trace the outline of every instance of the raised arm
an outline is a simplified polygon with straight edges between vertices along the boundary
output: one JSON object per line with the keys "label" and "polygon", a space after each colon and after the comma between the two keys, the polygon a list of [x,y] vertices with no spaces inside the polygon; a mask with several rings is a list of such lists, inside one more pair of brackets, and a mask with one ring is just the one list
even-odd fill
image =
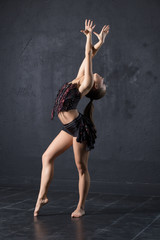
{"label": "raised arm", "polygon": [[93,74],[92,69],[92,32],[89,32],[87,35],[86,39],[85,56],[85,64],[84,69],[85,71],[83,83],[84,87],[89,88],[91,87],[92,83]]}
{"label": "raised arm", "polygon": [[83,83],[81,85],[81,90],[85,91],[90,88],[93,84],[93,80],[92,63],[92,32],[95,25],[92,28],[93,21],[90,22],[90,19],[87,24],[87,19],[85,22],[85,27],[84,34],[86,35],[86,39],[85,54],[84,72],[84,76]]}
{"label": "raised arm", "polygon": [[[85,67],[86,57],[85,57],[82,62],[78,71],[78,73],[76,77],[77,78],[82,77],[85,73]],[[92,44],[92,55],[91,53],[92,60],[93,58],[96,54],[102,45],[103,43],[100,41],[98,42],[93,46]]]}
{"label": "raised arm", "polygon": [[[93,46],[92,44],[92,59],[95,56],[105,41],[105,38],[109,32],[109,26],[108,24],[106,28],[106,25],[104,25],[100,33],[100,34],[95,33],[97,32],[92,32],[98,37],[99,41]],[[76,78],[82,77],[85,73],[85,65],[86,59],[85,57],[81,64]],[[82,31],[85,35],[86,34],[84,30],[81,30],[81,33]]]}

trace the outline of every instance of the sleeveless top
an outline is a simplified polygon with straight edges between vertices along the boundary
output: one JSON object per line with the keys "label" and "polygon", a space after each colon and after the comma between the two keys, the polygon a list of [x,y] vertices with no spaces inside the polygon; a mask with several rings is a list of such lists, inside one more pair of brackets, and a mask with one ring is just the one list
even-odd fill
{"label": "sleeveless top", "polygon": [[55,101],[51,114],[51,119],[52,121],[55,114],[56,112],[58,116],[58,113],[61,111],[67,111],[72,109],[76,109],[77,105],[78,105],[79,101],[81,98],[81,92],[79,92],[79,90],[77,86],[77,83],[71,83],[67,82],[62,85],[62,86],[59,90],[55,99]]}

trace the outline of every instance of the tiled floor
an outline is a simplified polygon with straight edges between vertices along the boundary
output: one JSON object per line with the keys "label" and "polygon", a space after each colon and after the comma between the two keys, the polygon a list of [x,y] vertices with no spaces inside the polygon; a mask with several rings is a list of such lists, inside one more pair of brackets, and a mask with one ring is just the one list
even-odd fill
{"label": "tiled floor", "polygon": [[7,240],[33,240],[49,239],[56,240],[66,239],[73,240],[91,240],[89,239],[102,240],[135,240],[160,240],[160,197],[148,196],[143,197],[126,195],[116,195],[97,193],[89,193],[85,204],[86,215],[79,218],[71,218],[70,215],[75,208],[78,200],[78,192],[59,192],[49,190],[48,196],[49,200],[48,204],[42,207],[37,218],[32,215],[37,198],[38,190],[7,187],[0,187],[0,239]]}

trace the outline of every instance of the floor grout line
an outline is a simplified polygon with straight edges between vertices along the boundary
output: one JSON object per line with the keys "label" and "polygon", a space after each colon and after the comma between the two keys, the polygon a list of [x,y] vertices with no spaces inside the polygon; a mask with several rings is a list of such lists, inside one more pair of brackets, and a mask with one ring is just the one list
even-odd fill
{"label": "floor grout line", "polygon": [[12,210],[20,210],[23,211],[21,210],[26,211],[26,209],[15,208],[5,207],[5,209]]}
{"label": "floor grout line", "polygon": [[127,198],[129,196],[126,196],[122,197],[119,199],[110,203],[106,204],[104,207],[97,211],[94,211],[94,214],[97,212],[101,211],[106,208],[107,208],[112,205],[117,203],[123,199]]}
{"label": "floor grout line", "polygon": [[[121,195],[122,197],[122,195],[138,197],[155,197],[160,198],[160,195],[151,195],[153,194],[148,195],[142,194],[143,195],[133,194],[118,193],[102,192],[97,191],[93,192],[95,191],[90,191],[89,194],[93,194],[91,193],[95,194],[95,193],[107,195],[119,196]],[[75,191],[70,190],[64,191],[62,190],[50,189],[49,192],[61,192],[74,193],[78,193],[78,190],[73,190]],[[37,191],[38,193],[39,189],[40,188],[34,187],[36,188],[30,188],[29,192],[30,191]],[[6,187],[8,188],[13,189],[17,188],[16,187]],[[22,190],[22,188],[19,189]],[[5,188],[7,188],[5,187],[3,187]]]}
{"label": "floor grout line", "polygon": [[132,212],[144,205],[144,204],[152,199],[152,197],[148,199],[147,200],[140,204],[136,207],[131,210],[120,217],[115,221],[111,224],[107,226],[109,226],[109,227],[115,224],[122,219],[128,215]]}
{"label": "floor grout line", "polygon": [[27,191],[15,193],[16,194],[9,195],[5,197],[2,197],[1,200],[12,197],[13,196],[14,196],[24,193],[31,191],[32,190],[27,190]]}
{"label": "floor grout line", "polygon": [[[120,201],[128,197],[129,196],[125,196],[123,197],[122,197],[119,199],[110,203],[105,205],[105,207],[108,207],[119,202]],[[102,210],[102,209],[101,208],[101,210]]]}
{"label": "floor grout line", "polygon": [[158,215],[157,216],[155,219],[152,219],[154,220],[143,229],[134,237],[130,240],[134,240],[141,234],[149,227],[159,218],[160,218],[160,214]]}
{"label": "floor grout line", "polygon": [[144,204],[154,198],[152,198],[152,197],[148,199],[136,207],[134,208],[130,211],[124,214],[112,223],[108,225],[104,228],[100,229],[98,229],[98,232],[104,232],[109,230],[107,228],[114,225],[128,215],[132,212],[139,208],[140,207],[144,205]]}
{"label": "floor grout line", "polygon": [[13,203],[11,204],[6,206],[0,207],[0,209],[2,209],[15,205],[19,204],[26,201],[31,200],[30,198],[22,201],[16,202],[18,203]]}

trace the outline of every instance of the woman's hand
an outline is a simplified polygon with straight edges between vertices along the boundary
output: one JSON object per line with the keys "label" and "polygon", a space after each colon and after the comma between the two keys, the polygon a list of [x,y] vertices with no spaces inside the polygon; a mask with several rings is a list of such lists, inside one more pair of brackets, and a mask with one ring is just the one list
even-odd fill
{"label": "woman's hand", "polygon": [[87,18],[85,21],[85,30],[81,30],[80,32],[82,32],[87,36],[88,33],[92,33],[92,32],[96,25],[95,24],[92,28],[93,21],[90,22],[90,19],[87,24]]}
{"label": "woman's hand", "polygon": [[100,33],[99,34],[95,32],[92,32],[98,37],[99,41],[102,41],[100,42],[104,43],[106,37],[109,32],[109,27],[110,29],[109,25],[105,26],[107,25],[104,25]]}

